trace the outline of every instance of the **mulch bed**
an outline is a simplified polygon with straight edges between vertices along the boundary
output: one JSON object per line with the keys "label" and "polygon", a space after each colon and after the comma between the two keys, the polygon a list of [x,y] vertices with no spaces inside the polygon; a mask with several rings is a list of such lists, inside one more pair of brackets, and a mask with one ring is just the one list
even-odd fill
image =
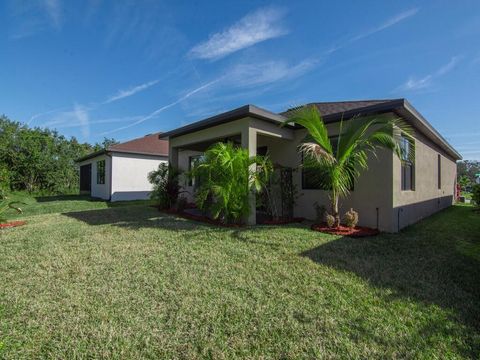
{"label": "mulch bed", "polygon": [[330,234],[335,235],[347,236],[356,238],[363,237],[374,236],[379,234],[379,230],[366,227],[357,226],[354,228],[352,228],[341,225],[338,227],[329,227],[325,224],[313,224],[311,227],[312,230]]}
{"label": "mulch bed", "polygon": [[27,223],[24,221],[11,221],[13,222],[4,223],[0,223],[0,229],[4,228],[8,228],[20,226],[24,225]]}

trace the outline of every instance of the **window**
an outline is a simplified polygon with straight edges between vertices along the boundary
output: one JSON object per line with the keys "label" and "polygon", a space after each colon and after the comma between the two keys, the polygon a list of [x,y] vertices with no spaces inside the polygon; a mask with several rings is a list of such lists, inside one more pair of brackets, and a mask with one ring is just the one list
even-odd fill
{"label": "window", "polygon": [[414,169],[413,160],[415,156],[414,149],[409,139],[402,136],[400,145],[401,149],[401,190],[405,191],[406,190],[414,190]]}
{"label": "window", "polygon": [[437,156],[437,185],[438,189],[441,189],[442,186],[441,181],[441,156],[439,153]]}
{"label": "window", "polygon": [[105,160],[99,160],[101,161],[97,161],[97,184],[105,184]]}
{"label": "window", "polygon": [[[194,156],[190,156],[189,159],[189,171],[192,171],[198,163],[202,160],[203,156],[204,155],[196,155]],[[199,186],[199,182],[198,179],[194,178],[189,178],[188,182],[188,186]]]}

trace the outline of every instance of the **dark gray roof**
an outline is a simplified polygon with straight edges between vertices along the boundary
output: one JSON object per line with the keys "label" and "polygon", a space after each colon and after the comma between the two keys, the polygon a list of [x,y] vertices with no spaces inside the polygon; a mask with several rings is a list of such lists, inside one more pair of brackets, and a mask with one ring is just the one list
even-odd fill
{"label": "dark gray roof", "polygon": [[350,101],[328,102],[318,102],[306,104],[299,107],[293,108],[279,114],[274,113],[257,107],[253,105],[247,105],[191,124],[162,134],[158,138],[173,137],[196,131],[249,116],[278,124],[282,123],[288,118],[289,112],[304,106],[315,106],[320,112],[324,121],[327,123],[337,122],[341,119],[347,119],[357,116],[364,116],[392,112],[400,116],[408,121],[419,131],[424,134],[454,159],[456,160],[461,159],[461,156],[437,131],[406,99],[402,98],[398,99],[362,100]]}
{"label": "dark gray roof", "polygon": [[276,124],[280,124],[287,119],[283,115],[274,113],[249,104],[227,112],[222,113],[194,123],[166,132],[160,134],[159,137],[161,139],[178,136],[194,131],[198,131],[213,126],[247,117],[251,117],[267,121]]}

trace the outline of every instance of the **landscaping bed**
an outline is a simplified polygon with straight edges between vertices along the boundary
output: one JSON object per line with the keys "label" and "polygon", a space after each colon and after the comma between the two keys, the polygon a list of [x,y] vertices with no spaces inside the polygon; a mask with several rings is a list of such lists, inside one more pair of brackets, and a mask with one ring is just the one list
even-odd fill
{"label": "landscaping bed", "polygon": [[330,234],[335,235],[347,236],[356,238],[363,237],[374,236],[379,234],[379,230],[366,227],[356,226],[353,228],[341,225],[337,227],[330,227],[326,224],[313,224],[311,227],[312,230]]}

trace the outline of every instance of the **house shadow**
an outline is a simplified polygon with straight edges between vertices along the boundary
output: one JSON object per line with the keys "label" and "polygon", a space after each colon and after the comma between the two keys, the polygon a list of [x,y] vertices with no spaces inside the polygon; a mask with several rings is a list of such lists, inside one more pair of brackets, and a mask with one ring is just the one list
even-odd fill
{"label": "house shadow", "polygon": [[[439,222],[445,222],[447,215],[459,209],[452,209],[445,214],[439,214],[430,219],[425,220],[426,224],[420,223],[406,229],[398,234],[383,234],[377,237],[357,238],[342,237],[301,253],[301,256],[308,258],[317,263],[357,275],[375,287],[393,290],[388,297],[393,301],[399,298],[408,298],[428,304],[433,304],[452,311],[456,320],[467,326],[480,330],[480,261],[475,256],[468,256],[458,248],[458,239],[462,237],[461,223],[454,225],[459,227],[453,239],[450,232],[442,234],[441,229],[432,230],[440,226]],[[471,232],[465,233],[462,240],[480,243],[480,236],[470,228]]]}
{"label": "house shadow", "polygon": [[63,213],[62,215],[85,223],[92,226],[106,225],[110,225],[127,229],[137,230],[143,228],[161,228],[172,231],[205,229],[212,226],[205,224],[188,220],[164,213],[151,206],[134,206],[130,207],[124,206],[116,206],[103,209],[98,209]]}

